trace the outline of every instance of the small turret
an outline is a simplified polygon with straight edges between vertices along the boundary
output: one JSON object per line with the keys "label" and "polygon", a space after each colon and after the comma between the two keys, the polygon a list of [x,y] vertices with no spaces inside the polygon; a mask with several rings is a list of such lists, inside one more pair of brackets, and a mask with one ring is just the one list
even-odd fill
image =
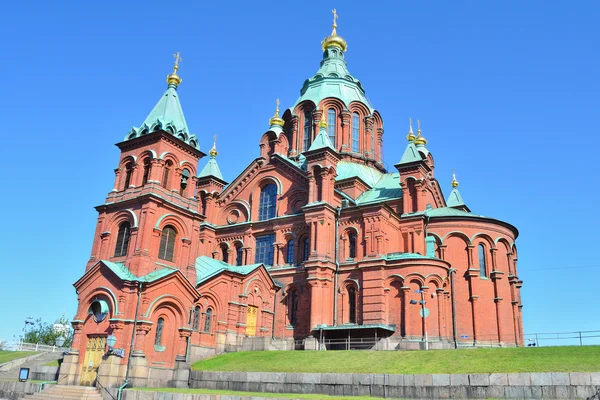
{"label": "small turret", "polygon": [[447,207],[455,208],[470,212],[469,208],[466,206],[458,189],[459,183],[456,178],[456,176],[453,169],[452,179],[451,184],[452,190],[447,200]]}

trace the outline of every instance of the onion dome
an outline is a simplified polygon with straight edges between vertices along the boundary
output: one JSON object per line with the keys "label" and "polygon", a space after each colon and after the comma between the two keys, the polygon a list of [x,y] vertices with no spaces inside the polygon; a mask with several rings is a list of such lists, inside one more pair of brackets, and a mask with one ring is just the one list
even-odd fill
{"label": "onion dome", "polygon": [[269,123],[271,127],[276,126],[278,126],[283,127],[284,123],[284,121],[279,115],[279,107],[280,101],[278,98],[276,101],[276,108],[274,116],[269,119]]}
{"label": "onion dome", "polygon": [[325,51],[328,47],[335,46],[340,48],[344,53],[347,48],[347,44],[345,40],[341,37],[337,35],[337,25],[336,21],[338,17],[336,10],[337,9],[333,9],[332,12],[334,17],[333,20],[332,31],[331,35],[327,36],[322,42],[322,50]]}
{"label": "onion dome", "polygon": [[182,79],[178,76],[177,72],[179,67],[178,68],[178,63],[182,60],[178,51],[175,55],[174,53],[175,61],[174,68],[172,73],[168,75],[166,80],[169,86],[173,85],[176,88],[182,81]]}
{"label": "onion dome", "polygon": [[416,138],[412,141],[414,141],[415,145],[420,146],[420,145],[423,146],[427,144],[427,140],[422,136],[420,128],[420,122],[418,119],[418,127],[417,134]]}
{"label": "onion dome", "polygon": [[452,189],[453,188],[457,188],[459,186],[459,182],[457,180],[454,171],[453,173],[453,178],[451,182]]}
{"label": "onion dome", "polygon": [[406,137],[409,142],[413,142],[414,141],[416,137],[413,132],[412,124],[412,120],[413,119],[409,118],[409,131],[407,136]]}

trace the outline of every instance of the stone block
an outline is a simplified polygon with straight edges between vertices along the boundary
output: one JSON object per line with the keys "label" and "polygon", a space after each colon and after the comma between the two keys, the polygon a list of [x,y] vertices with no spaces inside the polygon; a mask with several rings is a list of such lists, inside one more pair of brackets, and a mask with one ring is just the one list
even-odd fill
{"label": "stone block", "polygon": [[570,385],[570,383],[569,374],[565,372],[560,372],[562,373],[551,373],[552,385],[557,385],[566,386]]}
{"label": "stone block", "polygon": [[432,394],[434,399],[449,399],[451,398],[450,393],[450,387],[448,386],[435,386],[435,377],[434,380],[434,385]]}
{"label": "stone block", "polygon": [[372,376],[369,374],[352,374],[352,383],[355,385],[370,385],[372,382]]}
{"label": "stone block", "polygon": [[488,386],[490,385],[489,374],[469,374],[469,385],[472,386]]}
{"label": "stone block", "polygon": [[576,392],[575,391],[576,398],[589,398],[595,394],[597,390],[597,388],[587,385],[589,386],[575,386],[577,387],[570,386],[572,391],[574,387]]}
{"label": "stone block", "polygon": [[403,381],[403,385],[404,387],[408,387],[415,386],[415,375],[408,374],[410,375],[404,375]]}
{"label": "stone block", "polygon": [[353,381],[353,379],[352,374],[336,374],[335,383],[339,385],[351,385]]}
{"label": "stone block", "polygon": [[505,391],[505,386],[489,386],[484,388],[485,394],[485,398],[499,399],[504,397]]}
{"label": "stone block", "polygon": [[321,383],[324,384],[331,384],[331,385],[336,383],[336,374],[330,373],[324,373],[322,374],[321,375]]}
{"label": "stone block", "polygon": [[432,385],[432,375],[430,374],[421,374],[417,375],[414,375],[414,383],[416,387],[431,387]]}
{"label": "stone block", "polygon": [[591,381],[591,385],[598,386],[600,386],[600,372],[591,372],[590,375]]}
{"label": "stone block", "polygon": [[531,383],[530,374],[528,373],[509,373],[511,374],[507,374],[508,378],[508,382],[509,386],[529,386]]}
{"label": "stone block", "polygon": [[387,382],[388,386],[404,386],[404,379],[405,375],[389,374],[391,375],[387,375]]}
{"label": "stone block", "polygon": [[507,374],[493,373],[489,375],[489,381],[491,386],[507,386],[508,384],[508,378]]}
{"label": "stone block", "polygon": [[299,374],[300,379],[300,383],[311,384],[317,384],[321,383],[321,374],[315,373],[305,373],[303,374]]}
{"label": "stone block", "polygon": [[469,385],[469,380],[468,375],[464,374],[450,374],[450,385],[453,386],[465,386],[465,387]]}
{"label": "stone block", "polygon": [[375,397],[379,397],[384,398],[386,395],[386,388],[387,387],[382,384],[377,384],[373,383],[370,387],[371,390],[369,395]]}
{"label": "stone block", "polygon": [[486,391],[487,387],[481,386],[470,386],[466,387],[467,398],[470,399],[486,398]]}
{"label": "stone block", "polygon": [[247,372],[233,372],[231,375],[231,381],[236,382],[243,382],[247,381]]}
{"label": "stone block", "polygon": [[[509,399],[521,399],[525,398],[524,393],[524,386],[509,386],[504,388],[504,396],[502,397]],[[509,382],[510,380],[510,375],[509,377]]]}
{"label": "stone block", "polygon": [[249,382],[261,382],[262,380],[262,376],[263,374],[259,372],[248,372],[247,374],[246,381]]}
{"label": "stone block", "polygon": [[542,399],[543,397],[543,395],[542,386],[531,386],[531,398],[534,399]]}
{"label": "stone block", "polygon": [[533,386],[537,386],[552,385],[552,373],[531,373],[531,385]]}
{"label": "stone block", "polygon": [[372,374],[371,376],[373,385],[384,385],[385,382],[387,382],[386,379],[386,375],[382,374]]}
{"label": "stone block", "polygon": [[436,387],[445,386],[450,386],[450,375],[448,374],[433,374],[432,377],[432,386]]}
{"label": "stone block", "polygon": [[584,372],[571,372],[573,373],[569,373],[570,385],[573,386],[578,386],[591,385],[591,378],[590,373]]}

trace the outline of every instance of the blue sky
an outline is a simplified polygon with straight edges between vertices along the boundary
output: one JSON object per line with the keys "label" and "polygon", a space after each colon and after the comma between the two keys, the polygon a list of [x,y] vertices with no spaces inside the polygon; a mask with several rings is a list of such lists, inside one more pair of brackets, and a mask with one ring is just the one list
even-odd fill
{"label": "blue sky", "polygon": [[5,228],[0,230],[2,265],[0,281],[0,339],[10,339],[21,331],[25,316],[39,317],[50,322],[65,313],[70,318],[75,314],[77,299],[73,284],[82,274],[90,253],[97,213],[93,207],[102,203],[112,186],[119,153],[113,144],[121,141],[131,126],[139,126],[166,88],[165,77],[171,71],[174,52],[182,52],[180,96],[190,130],[198,136],[205,153],[211,146],[212,134],[218,134],[219,166],[229,182],[259,153],[258,144],[279,97],[284,108],[293,104],[305,79],[315,74],[321,58],[320,41],[330,33],[332,7],[339,11],[338,32],[349,42],[346,58],[350,72],[361,80],[374,107],[380,111],[385,123],[385,159],[389,170],[399,160],[405,145],[408,118],[421,119],[423,133],[436,160],[436,175],[448,195],[452,167],[456,170],[462,195],[473,212],[506,220],[519,228],[519,274],[522,279],[525,332],[547,332],[600,329],[595,232],[598,225],[598,171],[600,67],[600,3],[592,1],[482,1],[377,2],[368,7],[365,2],[182,2],[57,2],[24,1],[3,5],[0,75],[4,77],[4,95],[0,97],[3,142],[0,151],[5,168],[0,208]]}

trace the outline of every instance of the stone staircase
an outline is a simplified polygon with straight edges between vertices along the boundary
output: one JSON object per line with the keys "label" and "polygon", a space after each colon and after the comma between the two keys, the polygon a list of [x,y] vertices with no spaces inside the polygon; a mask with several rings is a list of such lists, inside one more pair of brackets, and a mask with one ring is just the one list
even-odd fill
{"label": "stone staircase", "polygon": [[56,385],[52,385],[41,392],[25,396],[24,399],[37,400],[53,400],[57,399],[88,400],[102,400],[102,397],[98,389],[94,387],[80,386]]}

